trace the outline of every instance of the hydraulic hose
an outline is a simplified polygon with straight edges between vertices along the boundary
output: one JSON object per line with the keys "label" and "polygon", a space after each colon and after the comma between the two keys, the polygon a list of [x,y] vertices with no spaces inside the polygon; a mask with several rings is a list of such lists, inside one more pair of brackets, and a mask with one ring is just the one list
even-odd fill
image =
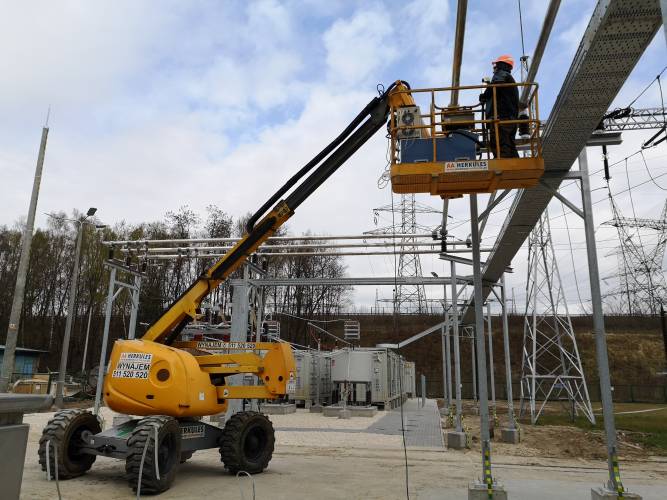
{"label": "hydraulic hose", "polygon": [[[364,108],[337,137],[296,173],[264,203],[253,215],[246,224],[246,230],[249,234],[253,229],[255,224],[263,214],[267,212],[273,205],[307,173],[318,164],[336,148],[359,126],[378,100],[384,98],[396,86],[397,82],[394,82],[378,97],[369,102]],[[400,83],[411,89],[408,83],[401,80]]]}

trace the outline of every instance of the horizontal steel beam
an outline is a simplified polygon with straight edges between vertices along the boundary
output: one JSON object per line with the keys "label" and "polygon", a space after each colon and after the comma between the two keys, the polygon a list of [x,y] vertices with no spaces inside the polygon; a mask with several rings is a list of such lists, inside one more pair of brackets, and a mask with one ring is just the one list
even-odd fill
{"label": "horizontal steel beam", "polygon": [[[397,234],[388,233],[390,234],[377,234],[343,235],[332,236],[318,235],[289,236],[281,237],[270,237],[267,241],[326,241],[356,239],[362,240],[381,239],[432,239],[432,233],[408,234],[403,233]],[[160,244],[188,244],[211,243],[230,243],[234,244],[238,242],[240,238],[192,238],[190,239],[172,239],[150,240],[109,240],[101,243],[106,246],[130,246],[134,247],[139,246],[148,246]]]}
{"label": "horizontal steel beam", "polygon": [[[412,285],[423,285],[427,286],[434,285],[443,286],[451,283],[451,277],[441,277],[437,278],[429,277],[359,277],[329,278],[315,278],[275,278],[253,279],[248,280],[251,285],[259,287],[307,286],[362,286],[371,285],[375,286]],[[464,284],[468,283],[472,280],[472,276],[456,276],[457,283]],[[243,283],[244,279],[233,279],[228,281],[232,285],[239,285]]]}

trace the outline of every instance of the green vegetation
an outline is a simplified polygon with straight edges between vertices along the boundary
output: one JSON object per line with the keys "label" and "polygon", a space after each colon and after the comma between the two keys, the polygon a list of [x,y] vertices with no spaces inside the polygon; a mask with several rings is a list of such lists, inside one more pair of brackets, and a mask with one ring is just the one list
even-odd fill
{"label": "green vegetation", "polygon": [[[649,448],[651,452],[662,455],[667,455],[667,405],[653,404],[641,404],[624,403],[615,405],[614,410],[616,414],[616,426],[618,431],[625,431],[632,434],[628,436],[630,440]],[[598,402],[594,406],[597,421],[596,425],[592,425],[583,417],[577,417],[573,424],[567,415],[557,414],[547,414],[541,416],[538,425],[572,425],[587,430],[603,430],[602,417]],[[643,410],[655,410],[653,411],[644,411],[640,413],[629,413]]]}

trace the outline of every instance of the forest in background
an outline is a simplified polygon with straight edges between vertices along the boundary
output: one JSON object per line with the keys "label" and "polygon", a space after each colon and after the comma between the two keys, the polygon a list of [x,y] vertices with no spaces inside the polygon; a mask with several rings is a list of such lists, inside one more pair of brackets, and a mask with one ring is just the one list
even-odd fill
{"label": "forest in background", "polygon": [[[68,373],[75,373],[81,368],[87,325],[90,316],[90,335],[86,366],[90,367],[98,362],[109,281],[109,270],[104,266],[109,250],[102,241],[125,240],[240,237],[249,215],[235,219],[217,206],[209,205],[203,217],[185,206],[176,211],[167,211],[162,221],[133,224],[123,222],[99,229],[95,228],[96,219],[88,219],[93,224],[83,224],[82,244],[71,341]],[[70,288],[74,261],[77,225],[63,219],[82,219],[82,214],[75,212],[70,216],[60,213],[48,218],[48,226],[34,232],[17,346],[49,351],[42,358],[41,369],[57,370],[70,298]],[[148,261],[141,287],[137,334],[141,332],[203,272],[213,260],[181,258],[172,260]],[[292,315],[328,317],[351,306],[352,288],[343,286],[276,287],[267,294],[268,311],[284,312]],[[0,226],[0,345],[5,341],[21,248],[22,224],[17,223],[12,227]],[[267,275],[274,277],[297,278],[319,277],[334,278],[344,276],[346,271],[342,256],[276,256],[267,261]],[[127,336],[131,302],[130,294],[124,291],[114,303],[110,333],[110,340]],[[209,299],[228,317],[231,313],[231,286],[223,285]],[[288,230],[282,227],[279,235],[288,235]],[[117,251],[115,258],[123,258]]]}

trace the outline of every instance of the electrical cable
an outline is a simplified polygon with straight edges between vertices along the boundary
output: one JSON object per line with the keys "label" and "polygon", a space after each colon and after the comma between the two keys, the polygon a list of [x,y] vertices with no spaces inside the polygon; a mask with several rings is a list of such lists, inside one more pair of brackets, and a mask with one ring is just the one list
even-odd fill
{"label": "electrical cable", "polygon": [[663,111],[663,122],[666,127],[667,127],[667,116],[665,116],[665,108],[663,94],[661,82],[660,78],[661,74],[659,74],[656,78],[657,80],[660,94],[662,113]]}
{"label": "electrical cable", "polygon": [[136,499],[139,500],[141,495],[141,482],[143,474],[144,463],[146,458],[148,446],[150,439],[150,435],[146,440],[142,454],[139,470],[138,478],[137,489]]}
{"label": "electrical cable", "polygon": [[577,276],[572,242],[569,225],[567,219],[565,212],[565,205],[561,202],[563,217],[565,222],[568,240],[573,271],[577,294],[579,302],[583,312],[585,313],[587,312],[581,297],[580,289]]}
{"label": "electrical cable", "polygon": [[[409,487],[409,471],[405,433],[404,415],[403,406],[403,369],[400,356],[400,342],[397,342],[397,354],[399,357],[399,374],[400,412],[401,430],[403,450],[404,454],[405,472],[406,499],[410,500]],[[397,303],[396,303],[398,284],[398,267],[396,247],[395,228],[395,217],[393,192],[390,191],[392,214],[392,230],[393,236],[392,240],[394,259],[394,282],[393,322],[393,338],[396,339],[397,333]]]}
{"label": "electrical cable", "polygon": [[667,70],[667,66],[665,66],[659,74],[641,91],[638,96],[633,99],[627,107],[629,108],[654,84],[656,80],[658,80],[663,73]]}
{"label": "electrical cable", "polygon": [[[58,456],[57,452],[57,448],[54,444],[53,448],[54,454],[54,464],[55,472],[54,476],[56,484],[56,488],[59,500],[62,500],[61,492],[59,486]],[[47,476],[47,480],[51,481],[50,460],[50,455],[49,451],[51,447],[51,440],[48,440],[46,444],[46,466],[47,470],[46,472]]]}
{"label": "electrical cable", "polygon": [[236,475],[237,480],[241,496],[241,500],[245,500],[245,498],[241,485],[240,474],[244,474],[251,479],[252,483],[252,499],[255,500],[255,496],[256,494],[254,477],[246,471],[238,471]]}
{"label": "electrical cable", "polygon": [[315,323],[329,323],[340,322],[344,322],[347,321],[343,319],[331,320],[318,320],[305,318],[283,312],[276,312],[273,314],[279,314],[306,321],[309,321]]}
{"label": "electrical cable", "polygon": [[521,0],[518,0],[519,21],[520,27],[521,41],[522,51],[522,55],[525,55],[524,32],[523,28],[522,15]]}
{"label": "electrical cable", "polygon": [[[151,440],[150,433],[147,437],[142,454],[139,470],[138,478],[136,499],[139,500],[141,496],[141,480],[142,480],[144,464],[146,459],[148,446]],[[153,425],[154,433],[153,442],[154,440],[154,465],[156,478],[159,482],[160,478],[159,467],[158,454],[159,432],[159,428],[157,425]]]}
{"label": "electrical cable", "polygon": [[[648,174],[650,178],[654,185],[663,191],[667,191],[667,188],[665,188],[661,186],[656,182],[649,169],[645,158],[643,154],[643,151],[640,151],[643,163]],[[626,163],[626,173],[627,171],[627,161]]]}

